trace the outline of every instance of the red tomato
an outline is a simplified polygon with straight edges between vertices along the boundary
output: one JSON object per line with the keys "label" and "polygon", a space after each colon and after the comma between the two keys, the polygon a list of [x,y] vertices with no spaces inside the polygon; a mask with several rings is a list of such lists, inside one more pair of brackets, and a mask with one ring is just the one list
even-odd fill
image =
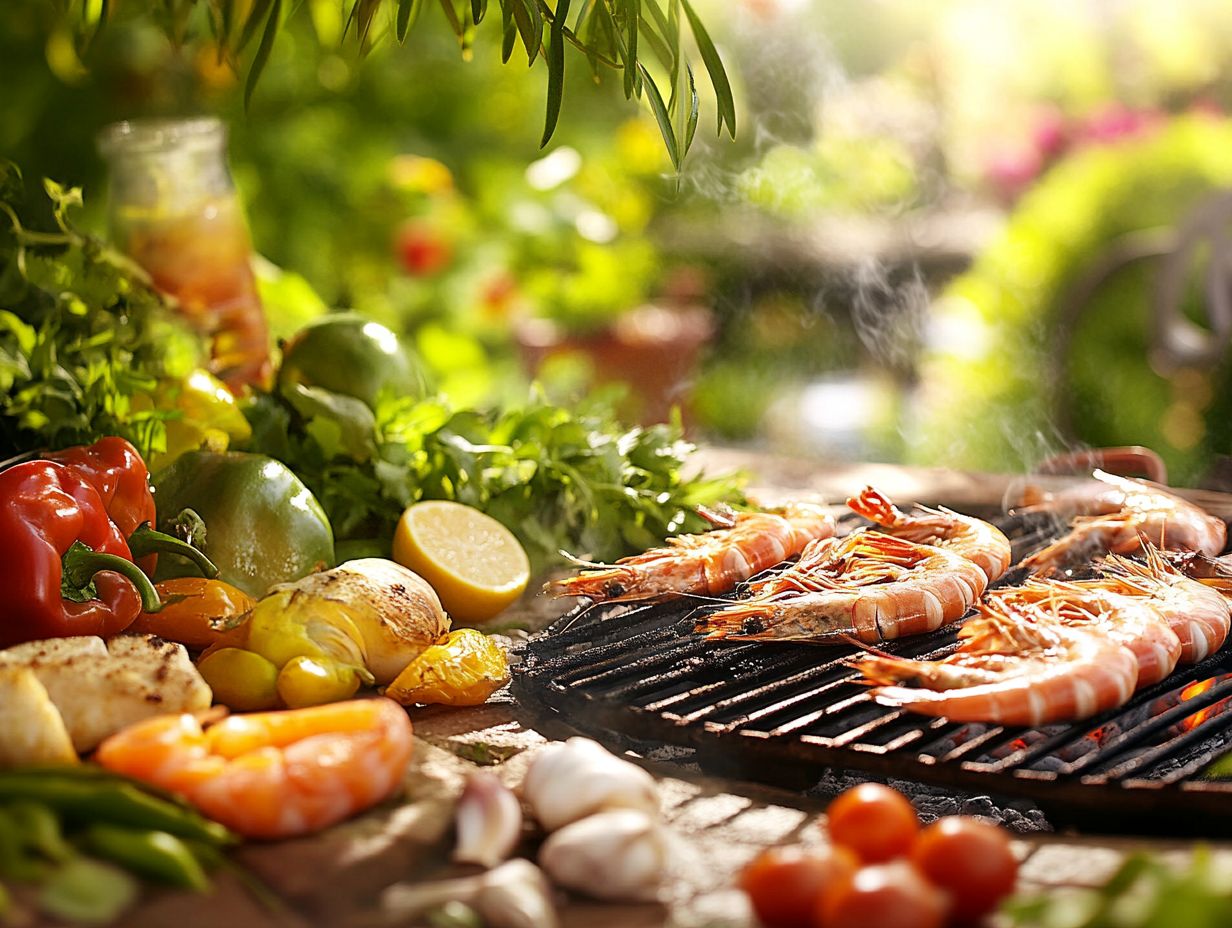
{"label": "red tomato", "polygon": [[919,830],[919,822],[913,807],[903,795],[885,785],[866,783],[847,791],[836,798],[826,812],[831,842],[850,848],[866,863],[881,863],[907,854]]}
{"label": "red tomato", "polygon": [[1002,899],[1011,892],[1016,882],[1018,863],[1011,848],[1009,836],[1003,829],[970,817],[950,816],[939,820],[921,832],[911,851],[911,861],[930,881],[950,894],[953,914],[961,921],[974,922],[993,910]]}
{"label": "red tomato", "polygon": [[765,850],[743,870],[739,879],[740,888],[747,894],[760,921],[768,928],[806,928],[810,925],[820,897],[826,890],[837,882],[850,877],[858,869],[858,859],[845,848],[828,848],[808,849],[797,847],[784,847]]}
{"label": "red tomato", "polygon": [[905,861],[863,867],[846,879],[838,882],[821,897],[814,917],[813,928],[942,928],[946,923],[947,901],[944,893],[925,880],[913,866]]}
{"label": "red tomato", "polygon": [[409,221],[398,230],[395,247],[404,269],[410,274],[417,276],[425,276],[437,273],[452,261],[452,247],[449,241],[427,223],[416,221]]}

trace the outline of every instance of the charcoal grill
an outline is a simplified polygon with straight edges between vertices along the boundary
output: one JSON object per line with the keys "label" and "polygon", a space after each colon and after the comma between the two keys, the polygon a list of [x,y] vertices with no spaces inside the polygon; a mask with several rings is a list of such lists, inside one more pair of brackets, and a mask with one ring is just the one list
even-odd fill
{"label": "charcoal grill", "polygon": [[[680,601],[656,605],[580,604],[527,643],[513,682],[519,700],[591,734],[691,748],[705,771],[795,789],[807,789],[829,770],[842,769],[1035,801],[1053,823],[1106,831],[1225,835],[1232,824],[1232,646],[1140,692],[1126,705],[1086,721],[1031,729],[929,718],[874,703],[847,661],[858,652],[851,646],[715,642],[693,634],[697,604]],[[1013,541],[1016,561],[1056,536],[1056,527],[1033,516],[994,519]],[[956,625],[933,633],[884,645],[889,653],[925,658],[943,657],[956,647]],[[1011,571],[998,585],[1016,582],[1022,573]],[[1221,774],[1219,760],[1228,754],[1229,769]]]}

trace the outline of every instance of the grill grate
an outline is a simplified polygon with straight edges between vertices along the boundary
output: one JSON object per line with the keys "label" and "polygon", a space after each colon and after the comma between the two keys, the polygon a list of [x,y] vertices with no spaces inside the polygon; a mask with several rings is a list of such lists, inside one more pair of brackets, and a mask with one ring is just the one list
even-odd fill
{"label": "grill grate", "polygon": [[[1034,800],[1054,822],[1115,831],[1223,834],[1232,822],[1232,770],[1222,780],[1211,765],[1232,750],[1232,649],[1227,649],[1138,693],[1123,707],[1081,722],[1032,729],[934,719],[875,704],[847,662],[856,652],[851,646],[712,642],[692,634],[697,606],[681,601],[651,605],[609,604],[575,608],[527,644],[513,683],[521,700],[560,715],[578,728],[693,749],[707,771],[793,788],[807,788],[834,767]],[[1013,542],[1016,560],[1056,536],[1057,526],[1049,520],[1022,516],[996,520]],[[926,658],[943,657],[956,647],[956,625],[882,646],[889,653]],[[997,585],[1016,584],[1022,575],[1013,571]]]}

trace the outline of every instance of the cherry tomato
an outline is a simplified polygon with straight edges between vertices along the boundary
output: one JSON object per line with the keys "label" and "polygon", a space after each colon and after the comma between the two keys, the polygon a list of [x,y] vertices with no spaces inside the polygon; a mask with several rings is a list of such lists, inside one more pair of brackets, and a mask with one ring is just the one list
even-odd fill
{"label": "cherry tomato", "polygon": [[820,897],[831,886],[855,873],[858,867],[858,859],[848,849],[835,847],[812,849],[784,847],[767,849],[751,862],[740,875],[740,886],[748,896],[759,919],[768,928],[807,928],[811,923]]}
{"label": "cherry tomato", "polygon": [[895,861],[891,863],[865,866],[847,878],[839,881],[820,897],[813,924],[814,928],[941,928],[946,924],[947,902],[945,894],[931,884],[907,861]]}
{"label": "cherry tomato", "polygon": [[832,842],[850,848],[864,863],[881,863],[907,854],[919,830],[918,818],[909,801],[901,794],[889,787],[873,783],[865,783],[847,791],[836,798],[827,811],[828,828]]}
{"label": "cherry tomato", "polygon": [[416,276],[429,276],[442,270],[452,261],[453,249],[451,243],[428,223],[412,220],[404,224],[396,234],[395,249],[404,269],[410,274]]}
{"label": "cherry tomato", "polygon": [[953,914],[959,921],[974,922],[993,910],[1001,899],[1010,893],[1015,885],[1018,863],[1011,848],[1009,835],[999,827],[966,816],[952,816],[938,820],[920,833],[911,851],[911,861],[930,881],[950,894]]}

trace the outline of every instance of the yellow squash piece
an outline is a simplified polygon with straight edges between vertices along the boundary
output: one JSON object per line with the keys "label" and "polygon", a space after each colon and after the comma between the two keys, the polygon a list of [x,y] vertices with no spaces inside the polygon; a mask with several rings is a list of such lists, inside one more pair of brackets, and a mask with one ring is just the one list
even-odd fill
{"label": "yellow squash piece", "polygon": [[491,619],[518,598],[527,586],[530,570],[528,557],[515,536],[497,520],[471,507],[448,501],[428,501],[411,505],[403,514],[394,534],[393,559],[419,574],[434,588],[445,609],[456,622],[478,623]]}
{"label": "yellow squash piece", "polygon": [[450,633],[444,642],[428,648],[406,667],[387,689],[384,694],[404,705],[421,704],[438,704],[452,706],[475,706],[483,703],[511,678],[506,653],[488,636],[474,628],[463,628]]}

